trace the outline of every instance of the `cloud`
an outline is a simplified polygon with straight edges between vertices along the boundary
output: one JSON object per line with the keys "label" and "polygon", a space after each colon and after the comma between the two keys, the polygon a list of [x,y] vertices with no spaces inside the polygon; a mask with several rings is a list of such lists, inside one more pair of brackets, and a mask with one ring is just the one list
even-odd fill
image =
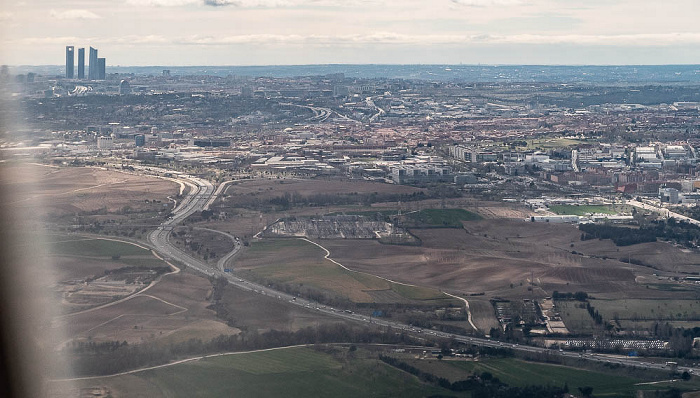
{"label": "cloud", "polygon": [[625,35],[540,35],[526,34],[504,35],[477,34],[473,35],[412,35],[390,32],[376,32],[369,34],[341,35],[291,35],[257,34],[229,36],[199,36],[182,37],[174,39],[175,44],[198,45],[234,45],[249,44],[262,45],[289,44],[312,45],[344,45],[348,46],[377,44],[390,45],[434,45],[487,44],[520,44],[557,45],[561,44],[580,45],[613,46],[661,46],[695,44],[700,44],[700,33],[629,34]]}
{"label": "cloud", "polygon": [[510,6],[524,4],[527,2],[524,0],[450,0],[455,4],[463,6],[476,7],[506,6]]}
{"label": "cloud", "polygon": [[203,0],[126,0],[126,4],[130,5],[141,6],[169,7],[178,7],[190,5],[201,4],[203,3]]}
{"label": "cloud", "polygon": [[132,35],[107,38],[45,37],[19,39],[20,44],[58,44],[78,42],[87,42],[99,44],[128,45],[178,45],[211,46],[249,45],[264,46],[291,45],[314,46],[334,46],[357,47],[372,45],[404,45],[419,46],[442,45],[497,45],[501,44],[520,45],[571,45],[594,46],[630,46],[634,47],[688,45],[700,45],[700,33],[682,33],[607,35],[540,35],[526,34],[504,35],[477,34],[471,35],[410,35],[392,32],[377,32],[368,34],[338,35],[295,35],[257,34],[226,36],[197,35],[191,36],[169,37],[157,35],[142,36]]}
{"label": "cloud", "polygon": [[507,36],[494,36],[490,38],[492,42],[502,42],[518,44],[565,44],[588,45],[599,45],[604,46],[613,45],[636,46],[660,46],[694,44],[700,44],[700,33],[684,32],[678,32],[674,33],[662,33],[607,35],[541,35],[523,34]]}
{"label": "cloud", "polygon": [[14,19],[14,14],[10,12],[0,12],[0,21],[9,21]]}
{"label": "cloud", "polygon": [[51,10],[50,13],[51,17],[58,19],[70,20],[77,19],[101,19],[102,17],[88,10],[82,9],[70,9],[72,10],[59,11]]}
{"label": "cloud", "polygon": [[237,8],[285,8],[311,6],[326,7],[348,7],[366,4],[378,3],[378,0],[125,0],[128,5],[164,7],[178,7],[195,5],[198,6],[221,7],[231,6]]}
{"label": "cloud", "polygon": [[25,38],[18,41],[21,44],[42,45],[69,45],[72,43],[78,42],[83,40],[90,41],[89,39],[74,37],[76,36],[63,36],[59,37],[39,37]]}
{"label": "cloud", "polygon": [[207,6],[212,6],[216,7],[221,6],[233,6],[243,8],[283,8],[296,6],[306,2],[301,1],[269,0],[203,0],[203,4]]}
{"label": "cloud", "polygon": [[[25,45],[69,45],[72,43],[90,43],[90,45],[118,45],[161,44],[172,44],[173,40],[157,35],[127,35],[123,36],[107,38],[91,37],[59,36],[61,37],[36,37],[24,38],[14,42]],[[7,43],[13,43],[11,41]]]}

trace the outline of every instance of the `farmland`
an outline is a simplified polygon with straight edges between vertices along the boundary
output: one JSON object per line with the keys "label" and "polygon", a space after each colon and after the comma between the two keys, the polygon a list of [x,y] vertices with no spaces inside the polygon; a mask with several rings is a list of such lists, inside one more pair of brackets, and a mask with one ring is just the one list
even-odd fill
{"label": "farmland", "polygon": [[424,209],[410,214],[409,217],[416,222],[434,226],[457,227],[462,227],[462,221],[472,221],[482,219],[479,215],[463,209]]}
{"label": "farmland", "polygon": [[356,303],[387,302],[422,303],[446,304],[454,301],[437,290],[396,284],[371,275],[349,271],[323,258],[324,252],[312,243],[298,239],[271,239],[252,243],[249,249],[238,258],[236,270],[243,275],[251,275],[255,278],[300,287],[309,287],[330,296],[349,300]]}
{"label": "farmland", "polygon": [[3,189],[24,192],[23,199],[11,204],[18,206],[31,205],[33,201],[43,205],[35,209],[49,216],[60,218],[68,215],[83,214],[112,214],[129,212],[136,213],[157,213],[166,209],[172,204],[168,197],[177,195],[179,187],[175,183],[157,178],[95,168],[77,167],[52,167],[30,164],[13,164],[8,166],[8,175],[17,177],[3,180],[1,184]]}
{"label": "farmland", "polygon": [[64,330],[69,342],[93,341],[94,342],[125,341],[131,344],[150,342],[179,342],[195,337],[203,339],[212,338],[221,334],[236,334],[238,329],[228,327],[216,317],[215,312],[207,308],[209,304],[207,298],[210,293],[211,285],[207,280],[190,274],[180,273],[164,276],[160,282],[154,285],[145,292],[135,294],[126,300],[118,302],[95,311],[84,311],[58,317],[54,324],[57,331]]}
{"label": "farmland", "polygon": [[228,187],[223,198],[217,203],[218,207],[275,210],[286,210],[295,206],[319,206],[360,204],[367,205],[380,201],[394,201],[404,199],[419,198],[427,196],[425,190],[407,186],[354,180],[346,181],[318,179],[310,180],[283,179],[275,180],[261,180],[237,181]]}
{"label": "farmland", "polygon": [[117,300],[132,294],[146,287],[161,275],[171,271],[170,267],[145,248],[124,241],[87,237],[77,235],[69,236],[49,235],[49,261],[53,263],[53,277],[58,283],[54,285],[54,291],[61,296],[60,307],[64,312],[73,312],[90,308]]}
{"label": "farmland", "polygon": [[[656,323],[664,325],[668,323],[677,327],[692,328],[700,325],[700,315],[697,310],[700,306],[700,302],[694,299],[685,300],[681,299],[589,299],[588,303],[601,315],[604,322],[614,322],[618,327],[630,332],[651,333]],[[557,309],[568,328],[572,333],[581,334],[591,334],[603,328],[599,325],[597,326],[585,307],[585,303],[575,301],[557,300],[556,305]]]}
{"label": "farmland", "polygon": [[[138,371],[132,374],[81,381],[73,388],[98,386],[110,391],[113,396],[156,397],[184,397],[197,396],[206,390],[206,396],[220,397],[333,396],[343,397],[362,396],[376,397],[393,396],[412,397],[436,395],[447,396],[464,396],[448,390],[421,382],[418,378],[376,359],[376,349],[360,348],[353,350],[340,346],[320,346],[315,348],[307,347],[294,347],[228,354],[171,365],[157,369]],[[445,378],[452,382],[466,379],[473,374],[482,375],[486,373],[512,387],[523,387],[535,385],[566,386],[574,393],[581,387],[591,387],[596,397],[634,397],[637,390],[664,390],[671,386],[685,390],[698,388],[698,382],[694,380],[673,384],[664,382],[665,374],[635,373],[625,369],[605,369],[584,370],[566,366],[531,362],[513,358],[483,358],[472,360],[419,358],[412,354],[392,354],[421,371]],[[68,396],[68,385],[57,381],[53,385],[59,397]],[[659,381],[646,385],[650,380]]]}
{"label": "farmland", "polygon": [[[422,370],[445,377],[452,381],[456,381],[465,378],[470,374],[487,372],[509,385],[522,387],[530,385],[546,385],[559,386],[568,385],[573,394],[580,387],[591,386],[596,397],[634,397],[638,389],[653,389],[653,385],[643,386],[634,385],[644,380],[618,373],[583,370],[570,367],[530,362],[511,358],[490,358],[477,361],[444,360],[440,361],[433,359],[409,360],[410,364]],[[665,384],[661,384],[661,389],[666,388]],[[695,384],[684,387],[694,388]]]}
{"label": "farmland", "polygon": [[556,301],[556,308],[569,331],[576,334],[590,334],[599,329],[596,326],[594,321],[586,309],[585,306],[581,307],[582,303],[575,301]]}
{"label": "farmland", "polygon": [[675,321],[697,321],[700,325],[700,300],[694,300],[662,299],[656,300],[634,299],[621,299],[617,300],[589,300],[592,306],[598,310],[605,319],[646,320]]}
{"label": "farmland", "polygon": [[[169,266],[146,249],[128,242],[74,235],[70,236],[49,235],[50,249],[49,258],[53,263],[54,280],[62,282],[53,287],[63,296],[61,307],[65,313],[56,319],[55,329],[64,331],[67,339],[64,343],[87,341],[101,342],[110,341],[127,341],[130,345],[157,340],[165,342],[181,341],[196,336],[200,338],[213,337],[223,333],[236,333],[237,329],[228,327],[217,319],[213,311],[207,309],[211,285],[207,280],[194,275],[179,273],[161,274],[173,271]],[[160,278],[154,282],[153,278],[140,281],[138,275],[152,275]],[[102,305],[101,310],[89,311],[97,305]],[[108,304],[128,296],[127,300]],[[120,274],[126,279],[117,279]],[[156,275],[152,270],[160,270]]]}
{"label": "farmland", "polygon": [[117,240],[112,240],[77,236],[71,239],[64,236],[60,237],[55,234],[56,239],[50,242],[51,248],[51,252],[58,255],[67,255],[97,257],[106,258],[126,256],[135,257],[151,256],[150,251],[142,247]]}
{"label": "farmland", "polygon": [[[204,391],[208,397],[305,397],[312,396],[355,397],[359,396],[374,397],[401,396],[406,397],[421,397],[439,394],[454,396],[449,391],[423,384],[414,377],[374,359],[366,357],[359,349],[356,355],[347,352],[347,348],[342,348],[319,351],[310,348],[298,347],[221,356],[128,375],[81,382],[81,387],[99,385],[107,387],[116,396],[126,395],[136,397],[186,397],[201,396]],[[55,383],[59,390],[62,385]]]}

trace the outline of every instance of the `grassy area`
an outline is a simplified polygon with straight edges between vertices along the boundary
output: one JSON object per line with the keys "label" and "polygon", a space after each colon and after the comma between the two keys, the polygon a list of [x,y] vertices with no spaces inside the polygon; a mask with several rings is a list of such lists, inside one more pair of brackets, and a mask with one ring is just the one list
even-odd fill
{"label": "grassy area", "polygon": [[126,266],[131,266],[147,268],[159,267],[168,266],[164,261],[153,256],[149,257],[122,257],[117,260],[112,260],[116,262],[122,263]]}
{"label": "grassy area", "polygon": [[[325,253],[319,248],[311,243],[298,239],[271,239],[252,243],[249,249],[238,258],[238,271],[248,272],[260,279],[299,286],[311,287],[356,302],[388,302],[429,301],[442,301],[438,304],[447,305],[452,302],[460,303],[435,289],[397,284],[372,275],[347,270],[323,258]],[[386,295],[387,290],[397,294]]]}
{"label": "grassy area", "polygon": [[556,307],[569,332],[576,334],[592,334],[596,329],[595,322],[585,308],[577,307],[583,303],[576,301],[570,301],[558,300],[556,303]]}
{"label": "grassy area", "polygon": [[634,378],[607,373],[603,373],[561,366],[529,362],[510,358],[506,359],[488,359],[480,361],[459,361],[415,360],[411,361],[412,365],[435,374],[443,375],[452,381],[463,379],[473,372],[479,373],[488,372],[509,385],[522,387],[530,385],[547,385],[562,386],[567,384],[572,393],[578,392],[578,387],[592,386],[595,397],[635,397],[635,391],[640,387],[633,385],[642,381]]}
{"label": "grassy area", "polygon": [[462,221],[472,221],[481,219],[481,216],[463,209],[425,209],[414,213],[409,213],[409,216],[414,220],[420,223],[437,226],[456,227],[462,227]]}
{"label": "grassy area", "polygon": [[57,240],[50,243],[50,252],[53,254],[83,256],[103,257],[124,256],[151,256],[150,251],[129,243],[100,239],[95,239],[75,237],[71,239]]}
{"label": "grassy area", "polygon": [[696,320],[700,319],[700,300],[647,299],[630,299],[608,300],[594,299],[596,300],[589,300],[592,306],[607,320],[617,318],[621,319],[644,320]]}
{"label": "grassy area", "polygon": [[562,215],[577,215],[582,216],[593,213],[600,214],[607,214],[612,215],[617,214],[621,211],[618,209],[613,209],[612,206],[604,205],[553,205],[549,207],[549,210],[557,214]]}
{"label": "grassy area", "polygon": [[141,373],[137,377],[146,380],[160,390],[164,397],[307,397],[312,396],[335,397],[387,397],[391,396],[412,397],[423,397],[437,394],[452,395],[449,391],[420,383],[417,379],[374,359],[357,358],[349,361],[335,358],[329,354],[306,348],[290,348],[279,350],[233,355],[208,359]]}

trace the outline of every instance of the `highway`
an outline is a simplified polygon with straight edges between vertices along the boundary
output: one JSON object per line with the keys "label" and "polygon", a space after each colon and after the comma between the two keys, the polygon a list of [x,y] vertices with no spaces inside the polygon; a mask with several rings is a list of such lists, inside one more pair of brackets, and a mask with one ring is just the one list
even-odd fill
{"label": "highway", "polygon": [[[167,260],[173,260],[185,264],[188,268],[209,276],[226,278],[229,283],[243,290],[267,296],[328,315],[347,320],[392,329],[398,333],[404,331],[415,336],[440,337],[478,346],[500,348],[508,348],[523,352],[543,354],[630,366],[650,369],[671,370],[666,364],[643,361],[637,358],[585,353],[514,344],[488,339],[454,334],[416,327],[380,318],[374,318],[345,309],[335,308],[281,292],[253,282],[245,280],[224,270],[227,261],[242,248],[240,241],[234,238],[234,249],[223,257],[217,264],[216,268],[184,252],[171,244],[168,238],[173,228],[191,215],[202,210],[214,201],[216,196],[214,186],[206,180],[191,176],[179,175],[183,182],[193,187],[181,201],[178,207],[172,211],[172,215],[155,230],[148,235],[148,241],[157,252]],[[694,374],[699,374],[700,370],[681,366],[677,370],[681,372],[688,371]]]}

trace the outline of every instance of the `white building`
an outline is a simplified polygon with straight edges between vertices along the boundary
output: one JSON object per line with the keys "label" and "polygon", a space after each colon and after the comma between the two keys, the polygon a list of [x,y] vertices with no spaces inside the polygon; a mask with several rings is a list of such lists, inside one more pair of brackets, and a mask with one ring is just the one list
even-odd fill
{"label": "white building", "polygon": [[97,148],[100,149],[111,149],[113,146],[113,138],[110,136],[102,136],[97,138]]}

